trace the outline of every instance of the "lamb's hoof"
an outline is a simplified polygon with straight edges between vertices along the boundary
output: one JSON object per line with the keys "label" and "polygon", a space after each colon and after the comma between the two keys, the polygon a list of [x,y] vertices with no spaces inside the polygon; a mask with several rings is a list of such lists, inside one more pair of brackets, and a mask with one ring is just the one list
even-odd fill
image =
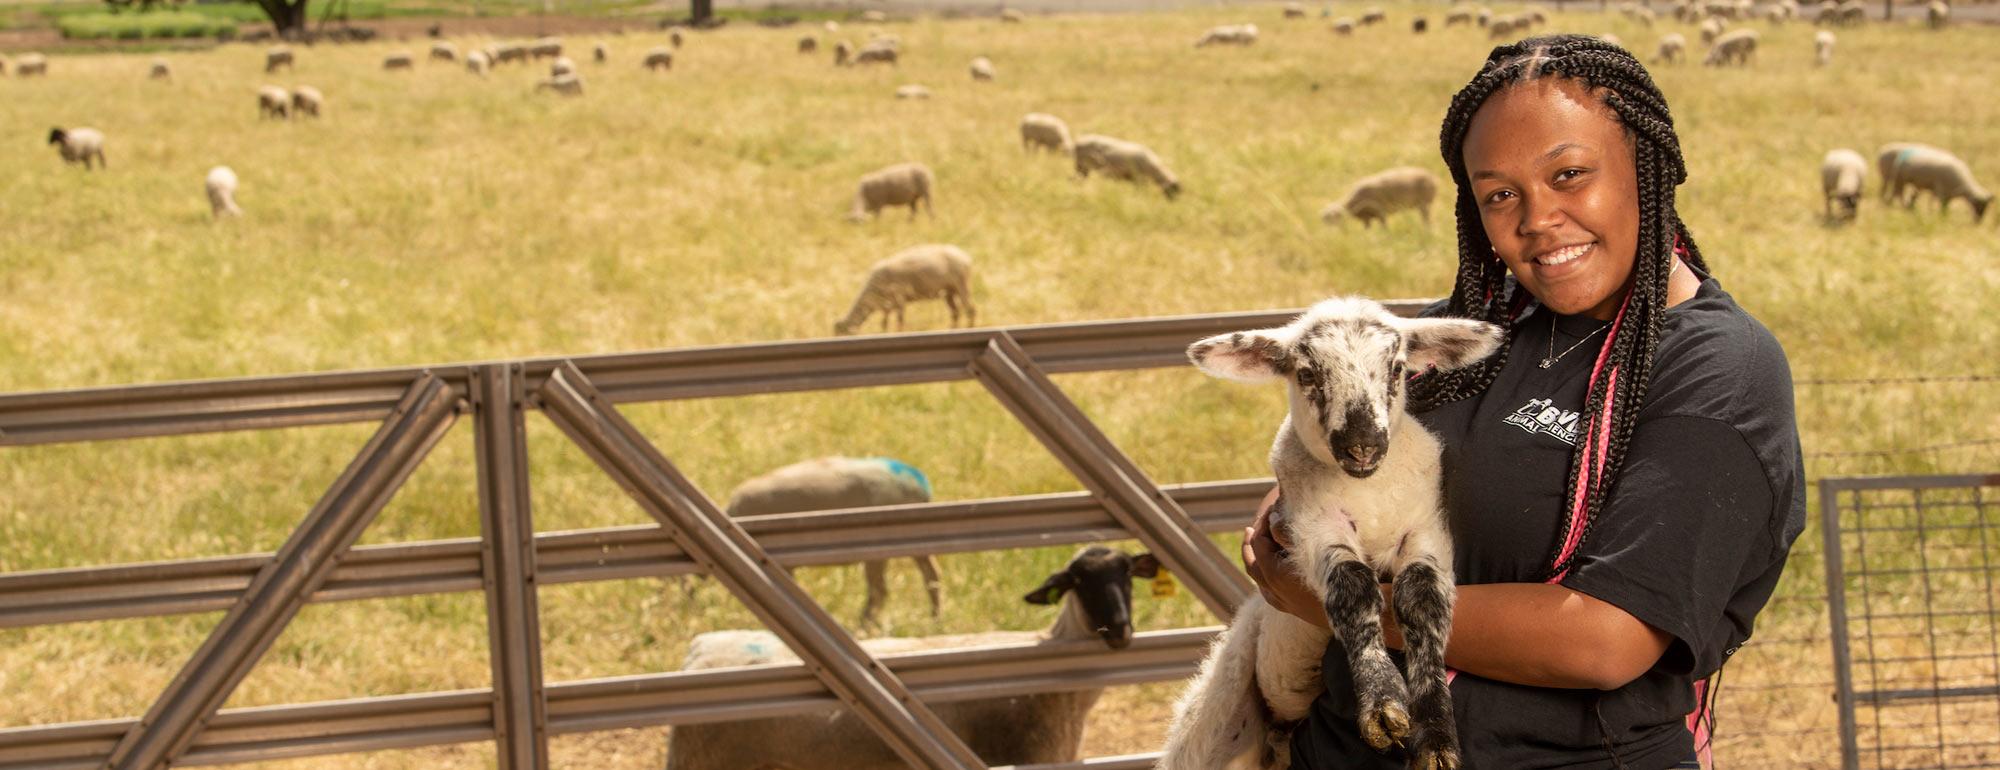
{"label": "lamb's hoof", "polygon": [[1461,766],[1461,760],[1456,750],[1450,747],[1422,747],[1413,756],[1411,766],[1412,770],[1458,770]]}
{"label": "lamb's hoof", "polygon": [[1359,726],[1364,740],[1374,749],[1379,752],[1388,750],[1392,745],[1400,745],[1410,732],[1410,718],[1406,708],[1401,703],[1390,701],[1379,704],[1372,708],[1364,708],[1359,721]]}

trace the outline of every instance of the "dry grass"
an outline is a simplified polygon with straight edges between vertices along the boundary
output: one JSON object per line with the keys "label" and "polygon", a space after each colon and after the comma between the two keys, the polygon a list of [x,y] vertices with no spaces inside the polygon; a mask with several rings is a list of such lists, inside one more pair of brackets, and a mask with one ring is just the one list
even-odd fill
{"label": "dry grass", "polygon": [[[1324,228],[1314,214],[1352,179],[1394,164],[1434,167],[1441,109],[1489,44],[1463,28],[1409,36],[1406,11],[1354,39],[1336,39],[1318,22],[1281,23],[1275,8],[998,22],[926,20],[892,26],[909,51],[903,68],[839,70],[791,51],[799,31],[738,28],[692,36],[670,75],[645,75],[635,62],[658,36],[612,37],[613,65],[582,67],[590,93],[582,99],[535,98],[530,71],[510,67],[481,82],[443,64],[385,74],[379,59],[420,42],[302,49],[298,71],[268,82],[315,85],[329,97],[325,119],[284,124],[255,119],[261,47],[172,55],[174,85],[145,81],[145,57],[59,56],[47,80],[0,80],[0,282],[0,390],[26,390],[824,336],[871,261],[914,242],[952,241],[975,255],[982,323],[1005,324],[1296,306],[1335,292],[1424,297],[1446,291],[1454,245],[1449,217],[1368,230]],[[1866,205],[1855,226],[1821,225],[1816,163],[1827,148],[1912,139],[1954,148],[1993,183],[2000,172],[2000,104],[1985,97],[2000,56],[1991,30],[1843,29],[1835,67],[1812,69],[1809,26],[1760,27],[1764,49],[1752,70],[1660,69],[1692,166],[1681,208],[1729,289],[1783,340],[1799,377],[1989,370],[1999,334],[1993,225]],[[272,550],[369,433],[368,425],[6,450],[0,477],[0,572]],[[763,469],[820,453],[888,454],[922,465],[948,499],[1077,489],[1077,483],[973,383],[646,405],[628,411],[712,495]],[[462,594],[317,606],[304,613],[230,702],[240,706],[486,685],[481,599]],[[0,723],[18,726],[138,714],[216,619],[210,615],[0,631]],[[1157,481],[1258,476],[1279,396],[1169,371],[1064,377],[1062,384]],[[754,623],[721,591],[626,581],[543,590],[546,669],[554,680],[671,670],[692,632]],[[1802,387],[1799,413],[1809,452],[1871,450],[2000,435],[1993,386]],[[885,633],[920,634],[1046,626],[1046,615],[1013,599],[1068,555],[1055,550],[945,556],[949,612],[933,622],[909,571],[897,567]],[[1101,179],[1076,184],[1062,161],[1020,153],[1014,126],[1030,110],[1064,115],[1076,130],[1137,138],[1162,153],[1187,187],[1180,201]],[[364,539],[391,543],[477,533],[469,427],[457,427]],[[542,531],[647,521],[539,416],[530,428],[537,524]],[[936,219],[841,222],[858,174],[905,158],[929,162],[940,179]],[[1091,754],[1153,747],[1172,685],[1113,690],[1092,724]],[[564,767],[656,766],[659,729],[561,738]],[[1992,448],[1813,462],[1813,473],[1990,469],[1999,453]],[[490,747],[469,746],[270,764],[274,767],[479,767],[492,763]],[[50,125],[95,125],[110,136],[108,173],[63,169],[41,140]],[[236,168],[246,219],[209,223],[199,181],[217,163]],[[859,612],[858,567],[805,570],[806,585],[844,620]],[[1189,49],[1202,28],[1255,17],[1266,39],[1247,50]],[[1138,608],[1144,629],[1211,623],[1186,595]],[[1557,27],[1615,34],[1644,50],[1658,34],[1598,15],[1569,15]],[[1808,608],[1767,617],[1763,633],[1796,637],[1824,622]],[[997,62],[998,83],[972,84],[963,65],[978,54]],[[931,102],[896,102],[890,93],[908,81],[930,86]],[[1816,534],[1807,533],[1797,573],[1811,585]],[[913,327],[942,326],[942,307],[916,307]],[[1808,644],[1782,668],[1819,666]]]}

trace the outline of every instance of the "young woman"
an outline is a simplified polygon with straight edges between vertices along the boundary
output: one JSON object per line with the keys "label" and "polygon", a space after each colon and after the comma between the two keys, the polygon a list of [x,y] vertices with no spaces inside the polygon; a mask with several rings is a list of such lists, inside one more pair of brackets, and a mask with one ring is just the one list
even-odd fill
{"label": "young woman", "polygon": [[[1510,330],[1507,344],[1480,366],[1411,378],[1409,407],[1444,443],[1445,497],[1460,584],[1447,656],[1464,768],[1479,770],[1692,767],[1699,747],[1689,717],[1702,703],[1697,686],[1747,640],[1804,522],[1804,487],[1788,364],[1775,338],[1721,289],[1675,210],[1675,188],[1687,175],[1666,101],[1638,61],[1617,46],[1587,36],[1550,36],[1498,48],[1452,103],[1442,128],[1442,151],[1457,186],[1459,269],[1450,297],[1429,313],[1489,320]],[[1359,737],[1345,653],[1335,641],[1322,661],[1326,689],[1292,739],[1293,768],[1405,768],[1407,756],[1374,752]],[[1274,556],[1279,553],[1262,511],[1244,543],[1245,567],[1273,606],[1324,626],[1326,611]],[[1384,617],[1386,641],[1400,648],[1393,617]]]}

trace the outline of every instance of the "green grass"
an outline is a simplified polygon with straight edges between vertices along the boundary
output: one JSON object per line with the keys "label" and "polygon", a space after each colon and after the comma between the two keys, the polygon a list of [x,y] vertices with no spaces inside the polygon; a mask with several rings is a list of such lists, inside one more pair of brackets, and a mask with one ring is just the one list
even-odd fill
{"label": "green grass", "polygon": [[[800,32],[741,24],[690,36],[670,75],[646,75],[636,61],[661,35],[607,36],[613,63],[582,68],[590,94],[574,101],[532,95],[539,69],[505,68],[480,81],[444,64],[385,74],[380,58],[421,41],[299,48],[297,71],[267,78],[257,45],[171,55],[174,83],[147,82],[145,57],[58,56],[49,79],[1,80],[0,136],[39,137],[53,124],[104,129],[111,170],[85,174],[33,140],[0,144],[0,392],[820,337],[844,309],[869,262],[915,242],[955,242],[974,255],[981,323],[996,325],[1302,306],[1334,292],[1411,298],[1445,293],[1454,257],[1450,217],[1372,229],[1323,227],[1314,214],[1355,178],[1397,164],[1441,169],[1435,132],[1446,102],[1490,44],[1467,29],[1409,36],[1406,17],[1347,40],[1268,8],[890,24],[909,52],[901,69],[832,69],[827,55],[793,55]],[[1810,26],[1759,27],[1765,42],[1752,70],[1660,67],[1690,164],[1681,210],[1728,289],[1779,336],[1799,378],[1988,371],[1999,340],[1994,222],[1883,209],[1870,197],[1853,227],[1821,225],[1817,165],[1825,150],[1911,139],[1953,148],[1993,185],[2000,174],[2000,104],[1984,97],[2000,58],[1993,30],[1843,29],[1834,67],[1813,69]],[[0,487],[0,572],[272,550],[369,435],[368,425],[4,450]],[[824,453],[889,454],[924,467],[945,500],[1078,489],[1079,485],[974,383],[638,405],[627,411],[713,497],[765,468]],[[313,606],[231,702],[235,706],[486,685],[484,626],[476,594]],[[215,620],[207,616],[0,631],[0,723],[13,726],[139,714]],[[1103,429],[1160,482],[1259,476],[1282,397],[1173,370],[1058,378]],[[754,622],[719,590],[627,581],[543,590],[548,675],[556,680],[672,669],[692,632]],[[1876,450],[2000,435],[1994,385],[1800,388],[1800,420],[1808,452]],[[1045,626],[1049,616],[1017,598],[1067,555],[1067,548],[943,557],[949,611],[933,621],[908,567],[897,564],[885,631],[904,635]],[[1187,188],[1179,201],[1102,178],[1076,183],[1062,160],[1020,153],[1015,125],[1030,110],[1063,115],[1075,130],[1136,138],[1162,153]],[[460,423],[363,539],[374,544],[477,533],[471,428]],[[539,415],[530,432],[537,525],[542,531],[648,521]],[[938,178],[937,218],[842,222],[857,175],[906,158],[930,163]],[[1109,701],[1089,743],[1095,753],[1144,750],[1155,739],[1171,686],[1134,689]],[[1990,447],[1889,457],[1809,460],[1811,474],[1993,470],[2000,453]],[[481,767],[492,760],[479,746],[272,764],[268,767]],[[264,82],[319,87],[329,101],[320,121],[258,121],[254,92]],[[581,767],[657,766],[658,730],[569,747]],[[858,612],[860,569],[805,569],[804,584],[845,620]],[[241,175],[242,221],[210,223],[200,179],[218,163]],[[1138,608],[1145,629],[1211,623],[1187,592]],[[1251,18],[1266,32],[1250,50],[1190,49],[1202,28]],[[1578,13],[1556,26],[1618,35],[1643,50],[1663,31]],[[999,82],[973,85],[963,67],[980,54],[998,64]],[[942,327],[943,308],[915,306],[912,328]],[[901,83],[928,84],[931,102],[894,101]],[[1800,611],[1759,634],[1808,628],[1816,615]],[[869,28],[849,23],[837,36],[860,41]]]}
{"label": "green grass", "polygon": [[237,25],[234,21],[193,13],[156,11],[147,13],[103,13],[66,15],[56,19],[56,25],[64,37],[74,39],[124,39],[208,37],[234,33]]}

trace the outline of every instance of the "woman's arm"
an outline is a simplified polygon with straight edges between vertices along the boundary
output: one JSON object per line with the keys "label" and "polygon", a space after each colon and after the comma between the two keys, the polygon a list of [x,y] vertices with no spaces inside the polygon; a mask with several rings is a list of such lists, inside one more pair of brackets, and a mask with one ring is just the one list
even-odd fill
{"label": "woman's arm", "polygon": [[[1449,666],[1481,677],[1518,684],[1541,687],[1615,689],[1648,671],[1668,648],[1672,637],[1611,604],[1558,585],[1517,583],[1459,586],[1445,661]],[[1282,550],[1272,537],[1267,518],[1279,493],[1274,489],[1261,505],[1252,527],[1246,528],[1243,555],[1245,569],[1269,604],[1306,621],[1326,628],[1329,622],[1317,597],[1290,571],[1279,566]],[[1392,587],[1384,585],[1383,634],[1388,645],[1400,649],[1403,643],[1392,612]]]}

